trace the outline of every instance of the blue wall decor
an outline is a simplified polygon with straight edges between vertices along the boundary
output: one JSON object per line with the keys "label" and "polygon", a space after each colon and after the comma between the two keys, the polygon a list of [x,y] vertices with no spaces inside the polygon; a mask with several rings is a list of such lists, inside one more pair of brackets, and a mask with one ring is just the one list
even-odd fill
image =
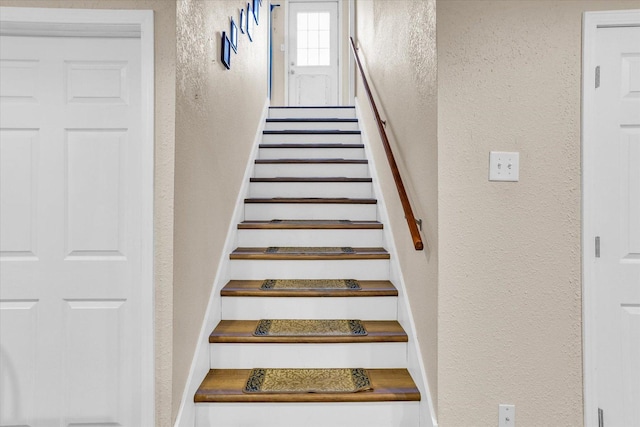
{"label": "blue wall decor", "polygon": [[224,66],[228,69],[230,69],[231,53],[231,44],[229,39],[226,34],[226,32],[222,32],[222,40],[221,59]]}
{"label": "blue wall decor", "polygon": [[238,29],[234,20],[232,16],[230,23],[230,38],[231,48],[235,51],[233,52],[237,53],[238,43]]}
{"label": "blue wall decor", "polygon": [[260,4],[260,1],[258,0],[253,0],[253,15],[256,25],[259,25]]}
{"label": "blue wall decor", "polygon": [[253,34],[254,19],[252,19],[252,14],[253,16],[252,10],[251,3],[247,3],[247,26],[246,31],[250,41],[253,41],[253,37],[252,32]]}

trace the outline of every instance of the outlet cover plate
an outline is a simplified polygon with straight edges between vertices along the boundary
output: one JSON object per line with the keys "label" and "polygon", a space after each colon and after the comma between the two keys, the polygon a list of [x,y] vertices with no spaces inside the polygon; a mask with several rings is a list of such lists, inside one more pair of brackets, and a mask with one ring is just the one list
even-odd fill
{"label": "outlet cover plate", "polygon": [[504,152],[490,151],[489,177],[489,181],[500,181],[515,182],[519,181],[519,152]]}
{"label": "outlet cover plate", "polygon": [[499,427],[515,427],[515,405],[501,404],[499,406]]}

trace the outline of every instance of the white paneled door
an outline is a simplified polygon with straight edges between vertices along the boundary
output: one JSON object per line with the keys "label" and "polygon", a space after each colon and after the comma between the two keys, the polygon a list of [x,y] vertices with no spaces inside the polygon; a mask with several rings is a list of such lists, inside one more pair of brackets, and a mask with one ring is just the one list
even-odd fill
{"label": "white paneled door", "polygon": [[140,367],[142,334],[141,308],[142,179],[140,38],[96,37],[33,37],[0,36],[0,185],[0,270],[0,426],[140,426],[142,378]]}
{"label": "white paneled door", "polygon": [[292,2],[289,5],[289,51],[288,58],[289,106],[328,106],[338,105],[339,80],[338,73],[339,50],[338,43],[338,1],[311,2],[307,1]]}
{"label": "white paneled door", "polygon": [[625,426],[640,426],[640,26],[614,25],[603,25],[596,29],[593,50],[596,59],[593,70],[585,70],[588,76],[594,101],[593,113],[588,124],[593,131],[593,144],[585,146],[586,172],[592,185],[585,188],[586,196],[585,208],[593,222],[587,222],[587,228],[593,227],[593,233],[585,243],[590,248],[596,247],[585,261],[593,273],[594,327],[588,337],[591,341],[595,366],[593,382],[596,391],[592,408],[587,408],[588,425],[597,425],[595,411],[600,408],[600,418],[606,427]]}

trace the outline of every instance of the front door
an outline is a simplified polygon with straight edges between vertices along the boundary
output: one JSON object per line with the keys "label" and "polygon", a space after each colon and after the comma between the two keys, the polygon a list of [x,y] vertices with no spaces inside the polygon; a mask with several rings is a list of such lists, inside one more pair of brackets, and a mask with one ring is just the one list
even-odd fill
{"label": "front door", "polygon": [[144,381],[141,372],[142,336],[153,332],[141,327],[142,281],[142,186],[141,71],[141,38],[5,36],[0,36],[0,285],[0,426],[141,426]]}
{"label": "front door", "polygon": [[289,4],[289,64],[288,68],[289,100],[289,106],[318,106],[337,105],[339,88],[338,71],[339,67],[338,36],[338,1],[312,2],[291,2]]}
{"label": "front door", "polygon": [[587,274],[593,274],[593,329],[588,331],[593,338],[592,348],[595,377],[590,380],[595,386],[593,408],[587,408],[587,425],[597,425],[595,411],[600,410],[600,417],[606,427],[625,426],[640,426],[640,26],[604,25],[595,29],[594,63],[598,68],[586,70],[594,101],[593,115],[584,119],[594,121],[587,124],[593,133],[592,145],[585,146],[586,154],[585,172],[593,185],[585,188],[588,213],[592,219],[592,235],[585,237],[585,245],[595,250],[585,261],[588,266]]}

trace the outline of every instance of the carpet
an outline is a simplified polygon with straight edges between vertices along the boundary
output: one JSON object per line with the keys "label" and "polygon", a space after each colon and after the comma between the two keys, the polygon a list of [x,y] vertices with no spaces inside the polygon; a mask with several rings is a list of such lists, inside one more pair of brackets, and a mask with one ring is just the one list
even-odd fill
{"label": "carpet", "polygon": [[243,392],[250,393],[353,393],[372,389],[370,380],[365,369],[360,368],[346,369],[269,369],[259,368],[251,371]]}
{"label": "carpet", "polygon": [[302,279],[298,280],[294,279],[266,279],[261,286],[261,290],[283,290],[281,289],[292,290],[360,290],[361,288],[357,280],[349,279]]}
{"label": "carpet", "polygon": [[264,319],[259,321],[257,326],[253,334],[255,336],[363,336],[367,335],[367,331],[360,320],[324,320],[278,319]]}

